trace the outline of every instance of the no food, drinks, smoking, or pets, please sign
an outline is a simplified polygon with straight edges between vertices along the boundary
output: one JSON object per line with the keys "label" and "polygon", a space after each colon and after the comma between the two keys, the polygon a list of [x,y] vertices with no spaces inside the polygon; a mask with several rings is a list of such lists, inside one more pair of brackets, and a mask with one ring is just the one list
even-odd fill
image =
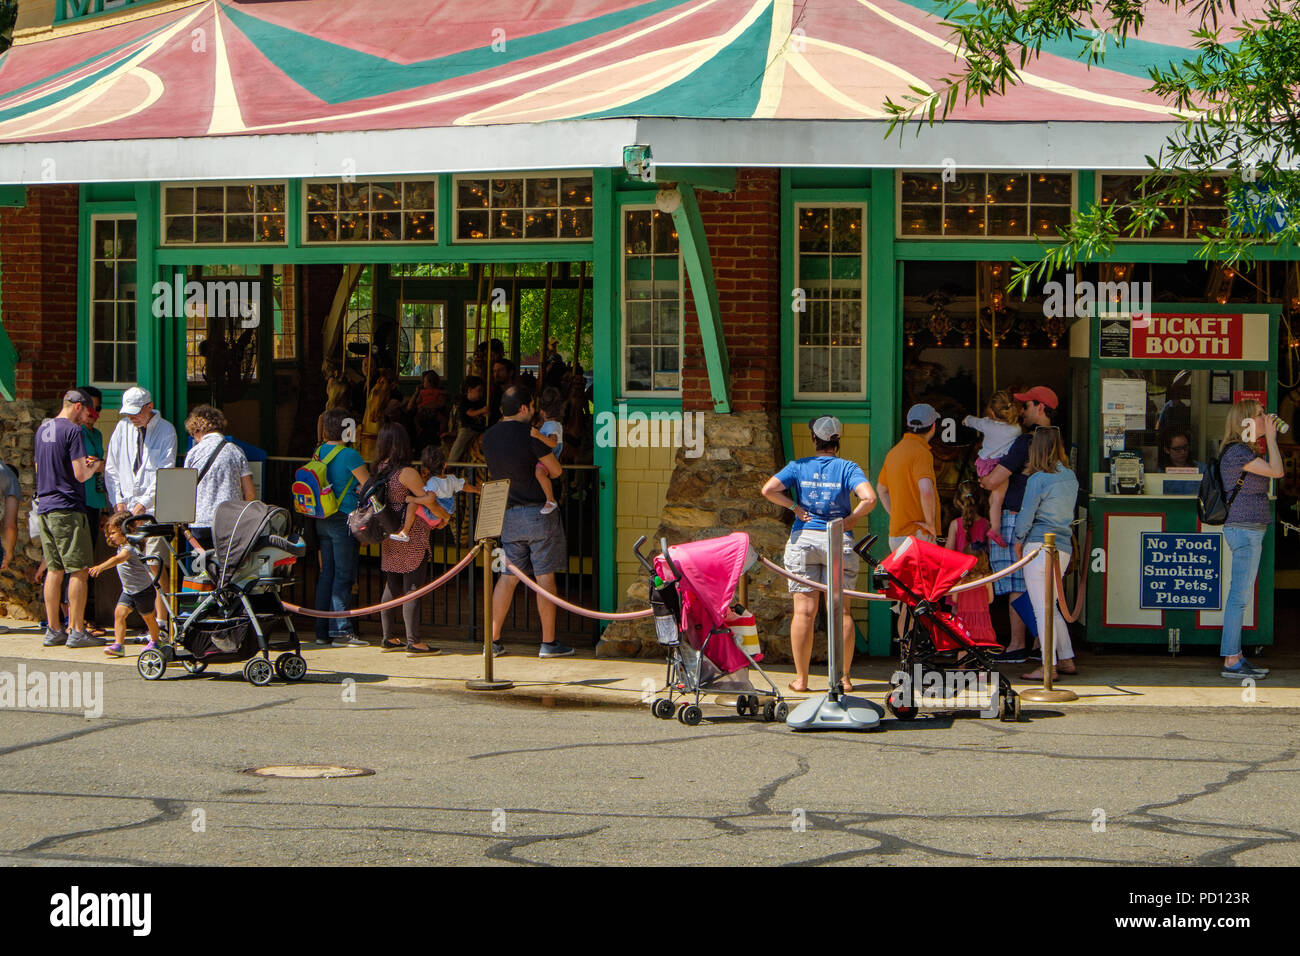
{"label": "no food, drinks, smoking, or pets, please sign", "polygon": [[1221,609],[1222,537],[1219,533],[1143,533],[1142,540],[1141,608],[1147,610],[1185,609],[1216,610]]}

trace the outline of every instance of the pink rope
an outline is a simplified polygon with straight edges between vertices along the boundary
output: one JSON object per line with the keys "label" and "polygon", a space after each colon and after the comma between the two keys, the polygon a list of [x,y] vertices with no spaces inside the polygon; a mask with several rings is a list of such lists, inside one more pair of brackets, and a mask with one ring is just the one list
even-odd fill
{"label": "pink rope", "polygon": [[1037,547],[1014,563],[1006,568],[990,575],[952,588],[948,593],[954,594],[984,586],[994,581],[1011,574],[1033,561],[1043,548]]}
{"label": "pink rope", "polygon": [[[785,569],[759,554],[760,562],[777,574],[790,580],[813,588],[823,593],[827,592],[827,585],[790,573]],[[868,600],[889,600],[884,594],[861,592],[844,588],[843,595]]]}
{"label": "pink rope", "polygon": [[458,563],[437,579],[407,594],[380,604],[343,612],[321,611],[301,607],[297,605],[282,601],[283,605],[288,612],[315,618],[335,619],[362,616],[384,611],[418,599],[440,587],[466,567],[476,556],[482,548],[482,544],[476,544]]}
{"label": "pink rope", "polygon": [[589,610],[570,603],[547,591],[520,571],[517,567],[507,560],[505,563],[510,572],[540,597],[561,608],[584,617],[610,621],[632,620],[650,616],[653,611],[648,608],[641,611],[608,613]]}

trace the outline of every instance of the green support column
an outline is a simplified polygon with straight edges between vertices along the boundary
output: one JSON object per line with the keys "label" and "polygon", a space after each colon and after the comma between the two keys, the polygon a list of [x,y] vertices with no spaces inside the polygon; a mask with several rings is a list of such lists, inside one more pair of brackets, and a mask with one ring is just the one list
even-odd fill
{"label": "green support column", "polygon": [[730,381],[729,364],[709,248],[694,190],[688,183],[679,183],[677,189],[682,201],[672,213],[682,257],[689,279],[698,319],[715,413],[730,414]]}
{"label": "green support column", "polygon": [[[871,413],[869,447],[873,481],[898,434],[900,397],[902,393],[901,336],[902,271],[894,256],[894,233],[895,185],[893,169],[872,170],[868,211],[868,274],[867,279],[869,360],[867,390]],[[869,653],[873,656],[888,656],[894,628],[893,617],[886,602],[871,602],[869,622]],[[886,543],[888,536],[888,516],[879,505],[869,517],[870,530]],[[874,551],[883,554],[879,544]]]}
{"label": "green support column", "polygon": [[[592,281],[593,313],[591,317],[593,338],[594,412],[613,411],[615,390],[620,379],[619,333],[618,324],[621,313],[614,296],[616,271],[620,263],[618,210],[614,199],[613,172],[607,169],[595,169],[593,173],[593,258]],[[592,460],[599,470],[598,581],[599,608],[613,610],[619,601],[616,594],[617,492],[614,449],[596,444]]]}

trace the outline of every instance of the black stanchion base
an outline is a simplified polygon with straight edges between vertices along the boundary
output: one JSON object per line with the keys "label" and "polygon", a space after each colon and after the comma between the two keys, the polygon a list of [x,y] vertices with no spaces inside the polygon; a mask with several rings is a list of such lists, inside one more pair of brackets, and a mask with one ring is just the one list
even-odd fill
{"label": "black stanchion base", "polygon": [[465,682],[466,689],[483,691],[502,690],[513,688],[513,682],[506,680],[493,680],[474,679]]}

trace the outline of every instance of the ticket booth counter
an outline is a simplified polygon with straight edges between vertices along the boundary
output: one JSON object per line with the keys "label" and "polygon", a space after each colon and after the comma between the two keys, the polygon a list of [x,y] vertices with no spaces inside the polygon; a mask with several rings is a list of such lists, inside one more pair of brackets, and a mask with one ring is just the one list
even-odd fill
{"label": "ticket booth counter", "polygon": [[[1125,315],[1082,318],[1071,329],[1071,361],[1074,378],[1071,413],[1091,537],[1086,621],[1088,642],[1168,645],[1172,651],[1186,645],[1218,643],[1230,578],[1231,556],[1219,528],[1199,525],[1196,504],[1201,473],[1218,448],[1231,404],[1245,392],[1260,399],[1268,410],[1275,408],[1277,385],[1274,352],[1279,306],[1156,304],[1148,322]],[[1267,532],[1255,590],[1243,624],[1244,646],[1273,644],[1273,582],[1275,526]]]}

